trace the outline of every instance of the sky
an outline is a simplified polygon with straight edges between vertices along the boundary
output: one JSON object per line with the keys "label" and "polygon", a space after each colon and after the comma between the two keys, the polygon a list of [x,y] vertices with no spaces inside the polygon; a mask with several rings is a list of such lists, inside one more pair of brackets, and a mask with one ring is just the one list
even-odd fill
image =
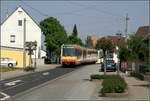
{"label": "sky", "polygon": [[123,35],[125,32],[126,21],[125,19],[127,12],[130,18],[130,33],[133,33],[137,31],[139,26],[145,26],[149,25],[149,4],[148,0],[146,1],[127,1],[129,0],[123,1],[72,1],[43,1],[37,0],[39,1],[2,1],[1,4],[1,22],[3,22],[5,18],[5,14],[7,10],[10,15],[16,8],[18,4],[19,5],[25,9],[34,20],[38,23],[48,17],[53,17],[57,18],[67,31],[67,32],[69,36],[72,32],[74,24],[78,25],[77,26],[78,32],[78,36],[84,41],[87,37],[92,35],[99,36],[115,35],[118,31],[121,31]]}

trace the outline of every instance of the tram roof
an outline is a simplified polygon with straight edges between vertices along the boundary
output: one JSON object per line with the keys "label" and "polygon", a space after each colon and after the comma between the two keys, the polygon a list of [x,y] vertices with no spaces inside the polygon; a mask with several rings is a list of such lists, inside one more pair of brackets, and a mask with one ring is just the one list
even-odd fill
{"label": "tram roof", "polygon": [[86,48],[82,46],[74,44],[65,44],[62,46],[72,46],[76,48],[80,48],[85,49],[89,51],[98,51],[96,49],[92,49]]}

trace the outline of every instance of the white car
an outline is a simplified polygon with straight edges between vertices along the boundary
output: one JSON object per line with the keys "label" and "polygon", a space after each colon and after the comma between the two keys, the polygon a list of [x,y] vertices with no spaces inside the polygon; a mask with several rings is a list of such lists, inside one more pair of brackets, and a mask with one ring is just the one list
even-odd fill
{"label": "white car", "polygon": [[9,58],[5,57],[1,57],[0,60],[0,65],[5,66],[12,67],[17,65],[17,61],[15,61]]}

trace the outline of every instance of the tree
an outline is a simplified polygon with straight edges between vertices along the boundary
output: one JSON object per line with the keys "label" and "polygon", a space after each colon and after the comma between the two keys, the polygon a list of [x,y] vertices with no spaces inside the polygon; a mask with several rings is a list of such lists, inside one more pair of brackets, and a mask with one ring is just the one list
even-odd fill
{"label": "tree", "polygon": [[145,59],[148,55],[148,46],[145,42],[144,44],[143,37],[141,36],[131,35],[129,40],[127,42],[128,50],[130,50],[130,51],[128,58],[127,56],[128,60],[140,60],[144,61]]}
{"label": "tree", "polygon": [[[31,68],[32,60],[31,55],[32,55],[34,50],[36,50],[37,46],[37,42],[35,41],[36,42],[29,41],[31,42],[27,42],[25,43],[26,49],[27,52],[28,50],[28,55],[30,56],[29,61],[29,65]],[[36,62],[36,61],[35,60],[35,62]]]}
{"label": "tree", "polygon": [[135,60],[133,61],[138,60],[145,61],[145,60],[149,58],[147,58],[148,54],[148,44],[147,44],[143,41],[143,37],[141,36],[131,35],[129,39],[125,44],[121,45],[120,50],[119,56],[121,60],[125,61],[129,60],[128,61],[132,60],[130,61]]}
{"label": "tree", "polygon": [[103,52],[104,62],[104,74],[106,74],[106,52],[111,51],[115,48],[115,46],[112,41],[113,40],[107,39],[105,37],[103,38],[102,38],[97,41],[96,48],[96,49],[100,50],[101,48]]}
{"label": "tree", "polygon": [[76,37],[78,36],[78,31],[77,30],[76,23],[74,26],[72,35]]}
{"label": "tree", "polygon": [[119,57],[121,61],[126,61],[129,54],[129,50],[127,49],[127,45],[125,44],[123,44],[120,46]]}
{"label": "tree", "polygon": [[75,44],[79,45],[84,46],[84,44],[81,39],[72,35],[70,36],[69,37],[69,42],[68,40],[69,44]]}
{"label": "tree", "polygon": [[79,45],[84,46],[84,44],[80,38],[79,39],[78,34],[76,25],[75,23],[73,30],[72,35],[71,35],[67,38],[69,39],[68,43],[71,44],[75,44]]}
{"label": "tree", "polygon": [[59,22],[56,18],[50,17],[48,18],[47,18],[40,22],[40,26],[44,35],[45,35],[46,49],[48,57],[50,57],[50,58],[55,55],[57,57],[61,56],[60,55],[60,51],[61,45],[67,43],[67,34],[65,29]]}

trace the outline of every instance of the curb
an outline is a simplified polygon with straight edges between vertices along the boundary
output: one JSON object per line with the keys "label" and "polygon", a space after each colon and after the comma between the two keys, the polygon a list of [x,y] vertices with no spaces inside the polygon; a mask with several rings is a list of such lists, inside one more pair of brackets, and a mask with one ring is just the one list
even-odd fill
{"label": "curb", "polygon": [[128,90],[124,91],[126,92],[120,93],[105,93],[101,95],[104,97],[122,97],[128,95]]}

